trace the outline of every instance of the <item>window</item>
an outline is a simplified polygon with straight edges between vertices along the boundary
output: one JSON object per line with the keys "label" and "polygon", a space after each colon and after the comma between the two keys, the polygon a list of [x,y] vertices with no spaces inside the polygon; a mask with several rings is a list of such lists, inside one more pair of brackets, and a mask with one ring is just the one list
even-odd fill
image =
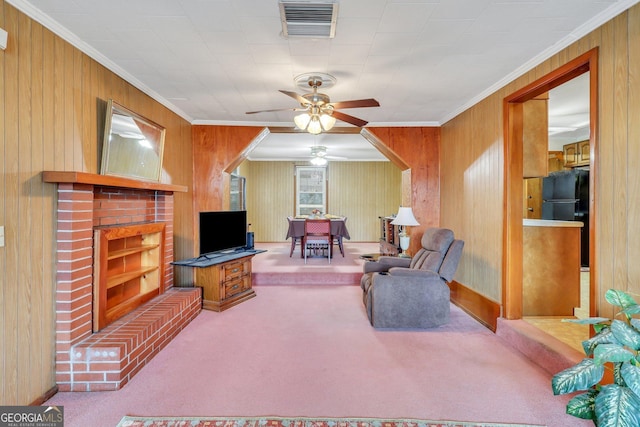
{"label": "window", "polygon": [[246,210],[246,178],[235,174],[230,174],[230,210],[238,211],[241,210]]}
{"label": "window", "polygon": [[326,167],[297,166],[296,169],[296,215],[309,215],[314,209],[318,209],[323,213],[327,213],[326,198]]}

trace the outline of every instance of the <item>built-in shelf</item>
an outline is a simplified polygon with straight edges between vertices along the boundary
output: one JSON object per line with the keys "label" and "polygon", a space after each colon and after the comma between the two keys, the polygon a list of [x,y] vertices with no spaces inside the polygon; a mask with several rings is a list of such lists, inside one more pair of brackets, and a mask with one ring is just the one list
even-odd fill
{"label": "built-in shelf", "polygon": [[106,326],[164,291],[162,279],[163,268],[162,259],[164,240],[165,224],[160,222],[98,228],[94,229],[94,331],[99,331]]}
{"label": "built-in shelf", "polygon": [[127,248],[111,252],[108,256],[109,260],[140,252],[147,251],[159,247],[158,243],[151,245],[143,245],[139,247],[133,248]]}
{"label": "built-in shelf", "polygon": [[151,190],[170,192],[188,192],[187,186],[162,183],[153,181],[146,181],[122,177],[89,173],[76,171],[42,171],[43,182],[58,183],[74,183],[87,184],[99,186],[127,188]]}

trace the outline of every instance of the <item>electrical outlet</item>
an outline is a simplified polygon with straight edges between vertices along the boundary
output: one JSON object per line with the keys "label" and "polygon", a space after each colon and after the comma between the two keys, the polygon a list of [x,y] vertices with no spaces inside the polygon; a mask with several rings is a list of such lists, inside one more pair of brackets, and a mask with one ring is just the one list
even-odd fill
{"label": "electrical outlet", "polygon": [[4,247],[5,246],[4,237],[4,226],[0,226],[0,247]]}

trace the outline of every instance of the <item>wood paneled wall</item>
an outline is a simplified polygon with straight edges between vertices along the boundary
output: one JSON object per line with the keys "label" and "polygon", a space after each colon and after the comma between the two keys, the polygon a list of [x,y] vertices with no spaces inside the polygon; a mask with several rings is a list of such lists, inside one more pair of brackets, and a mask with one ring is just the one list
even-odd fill
{"label": "wood paneled wall", "polygon": [[596,279],[599,314],[610,315],[611,311],[603,296],[608,288],[622,289],[640,297],[640,266],[636,261],[640,255],[637,237],[640,233],[640,171],[634,164],[640,156],[640,82],[637,78],[640,73],[640,5],[636,5],[574,43],[442,126],[441,177],[441,223],[453,229],[467,242],[455,280],[489,298],[501,302],[502,249],[504,149],[502,99],[571,60],[595,47],[599,47],[599,96],[597,137],[597,152],[592,153],[595,158],[596,200],[596,257],[598,264]]}
{"label": "wood paneled wall", "polygon": [[[410,232],[412,236],[421,236],[426,228],[440,225],[440,171],[441,129],[432,127],[411,127],[381,128],[366,128],[372,133],[389,149],[408,165],[410,169],[404,170],[403,177],[410,180],[410,185],[403,182],[403,193],[409,185],[410,195],[408,201],[405,193],[402,202],[404,206],[411,204],[413,212],[420,226],[411,227]],[[420,247],[420,240],[413,238],[411,242],[410,252],[415,253]]]}
{"label": "wood paneled wall", "polygon": [[[194,203],[193,224],[198,224],[198,212],[203,211],[221,210],[229,207],[229,190],[230,166],[239,163],[238,159],[242,157],[245,150],[264,128],[257,127],[231,126],[215,126],[197,125],[192,127],[193,153],[193,162],[192,166]],[[197,226],[193,231],[193,237],[197,244]]]}
{"label": "wood paneled wall", "polygon": [[[378,241],[380,234],[378,217],[396,213],[401,199],[401,171],[390,162],[329,162],[327,169],[327,177],[328,213],[346,216],[348,228],[352,241]],[[240,173],[247,178],[247,198],[248,220],[251,224],[257,242],[281,242],[286,240],[287,226],[286,217],[295,215],[295,162],[283,162],[245,161],[240,167]]]}
{"label": "wood paneled wall", "polygon": [[347,225],[352,241],[378,241],[380,237],[380,226],[379,217],[396,214],[401,203],[402,191],[402,172],[392,162],[330,162],[328,170],[328,199],[329,213],[340,215],[347,217]]}
{"label": "wood paneled wall", "polygon": [[274,242],[285,241],[288,227],[286,217],[294,214],[292,207],[294,203],[295,195],[294,185],[295,179],[294,162],[283,162],[247,161],[241,163],[240,173],[247,178],[247,208],[248,222],[252,224],[256,242]]}
{"label": "wood paneled wall", "polygon": [[[403,171],[401,176],[411,178],[411,203],[416,217],[421,225],[410,230],[412,234],[420,235],[426,227],[439,224],[439,206],[440,192],[439,173],[440,129],[431,127],[399,128],[382,128],[366,128],[379,139],[380,143],[394,155],[410,166],[410,174]],[[245,155],[253,140],[264,128],[254,127],[208,126],[193,126],[194,144],[194,191],[196,210],[206,207],[210,209],[222,209],[229,205],[224,203],[225,193],[228,188],[228,175],[223,172]],[[419,239],[412,239],[410,251],[415,251],[419,246]],[[260,233],[264,230],[256,230],[259,224],[255,223],[256,241],[261,241]],[[374,212],[371,216],[386,215],[390,212]],[[272,232],[277,236],[280,232],[275,228]],[[404,184],[398,190],[401,194],[404,189]],[[397,213],[397,205],[391,211]],[[291,214],[289,210],[284,217]]]}
{"label": "wood paneled wall", "polygon": [[[41,171],[46,170],[98,172],[101,152],[106,101],[110,98],[167,128],[162,182],[191,186],[191,168],[192,158],[190,124],[4,1],[0,0],[0,26],[9,32],[7,50],[0,51],[0,204],[0,225],[5,226],[5,247],[0,247],[0,348],[2,352],[0,367],[0,405],[28,404],[34,402],[55,386],[54,369],[55,347],[55,273],[56,185],[42,182]],[[182,193],[175,196],[175,256],[183,257],[193,252],[192,227],[192,201],[190,193]]]}

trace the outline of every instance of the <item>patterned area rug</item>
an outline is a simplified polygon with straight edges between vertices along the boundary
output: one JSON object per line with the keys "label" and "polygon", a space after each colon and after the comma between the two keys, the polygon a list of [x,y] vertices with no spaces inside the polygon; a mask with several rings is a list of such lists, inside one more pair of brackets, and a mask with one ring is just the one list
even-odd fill
{"label": "patterned area rug", "polygon": [[457,421],[409,419],[385,419],[363,418],[306,418],[254,417],[241,418],[205,417],[149,417],[125,416],[116,427],[244,427],[545,427],[540,425],[522,424],[484,423]]}

